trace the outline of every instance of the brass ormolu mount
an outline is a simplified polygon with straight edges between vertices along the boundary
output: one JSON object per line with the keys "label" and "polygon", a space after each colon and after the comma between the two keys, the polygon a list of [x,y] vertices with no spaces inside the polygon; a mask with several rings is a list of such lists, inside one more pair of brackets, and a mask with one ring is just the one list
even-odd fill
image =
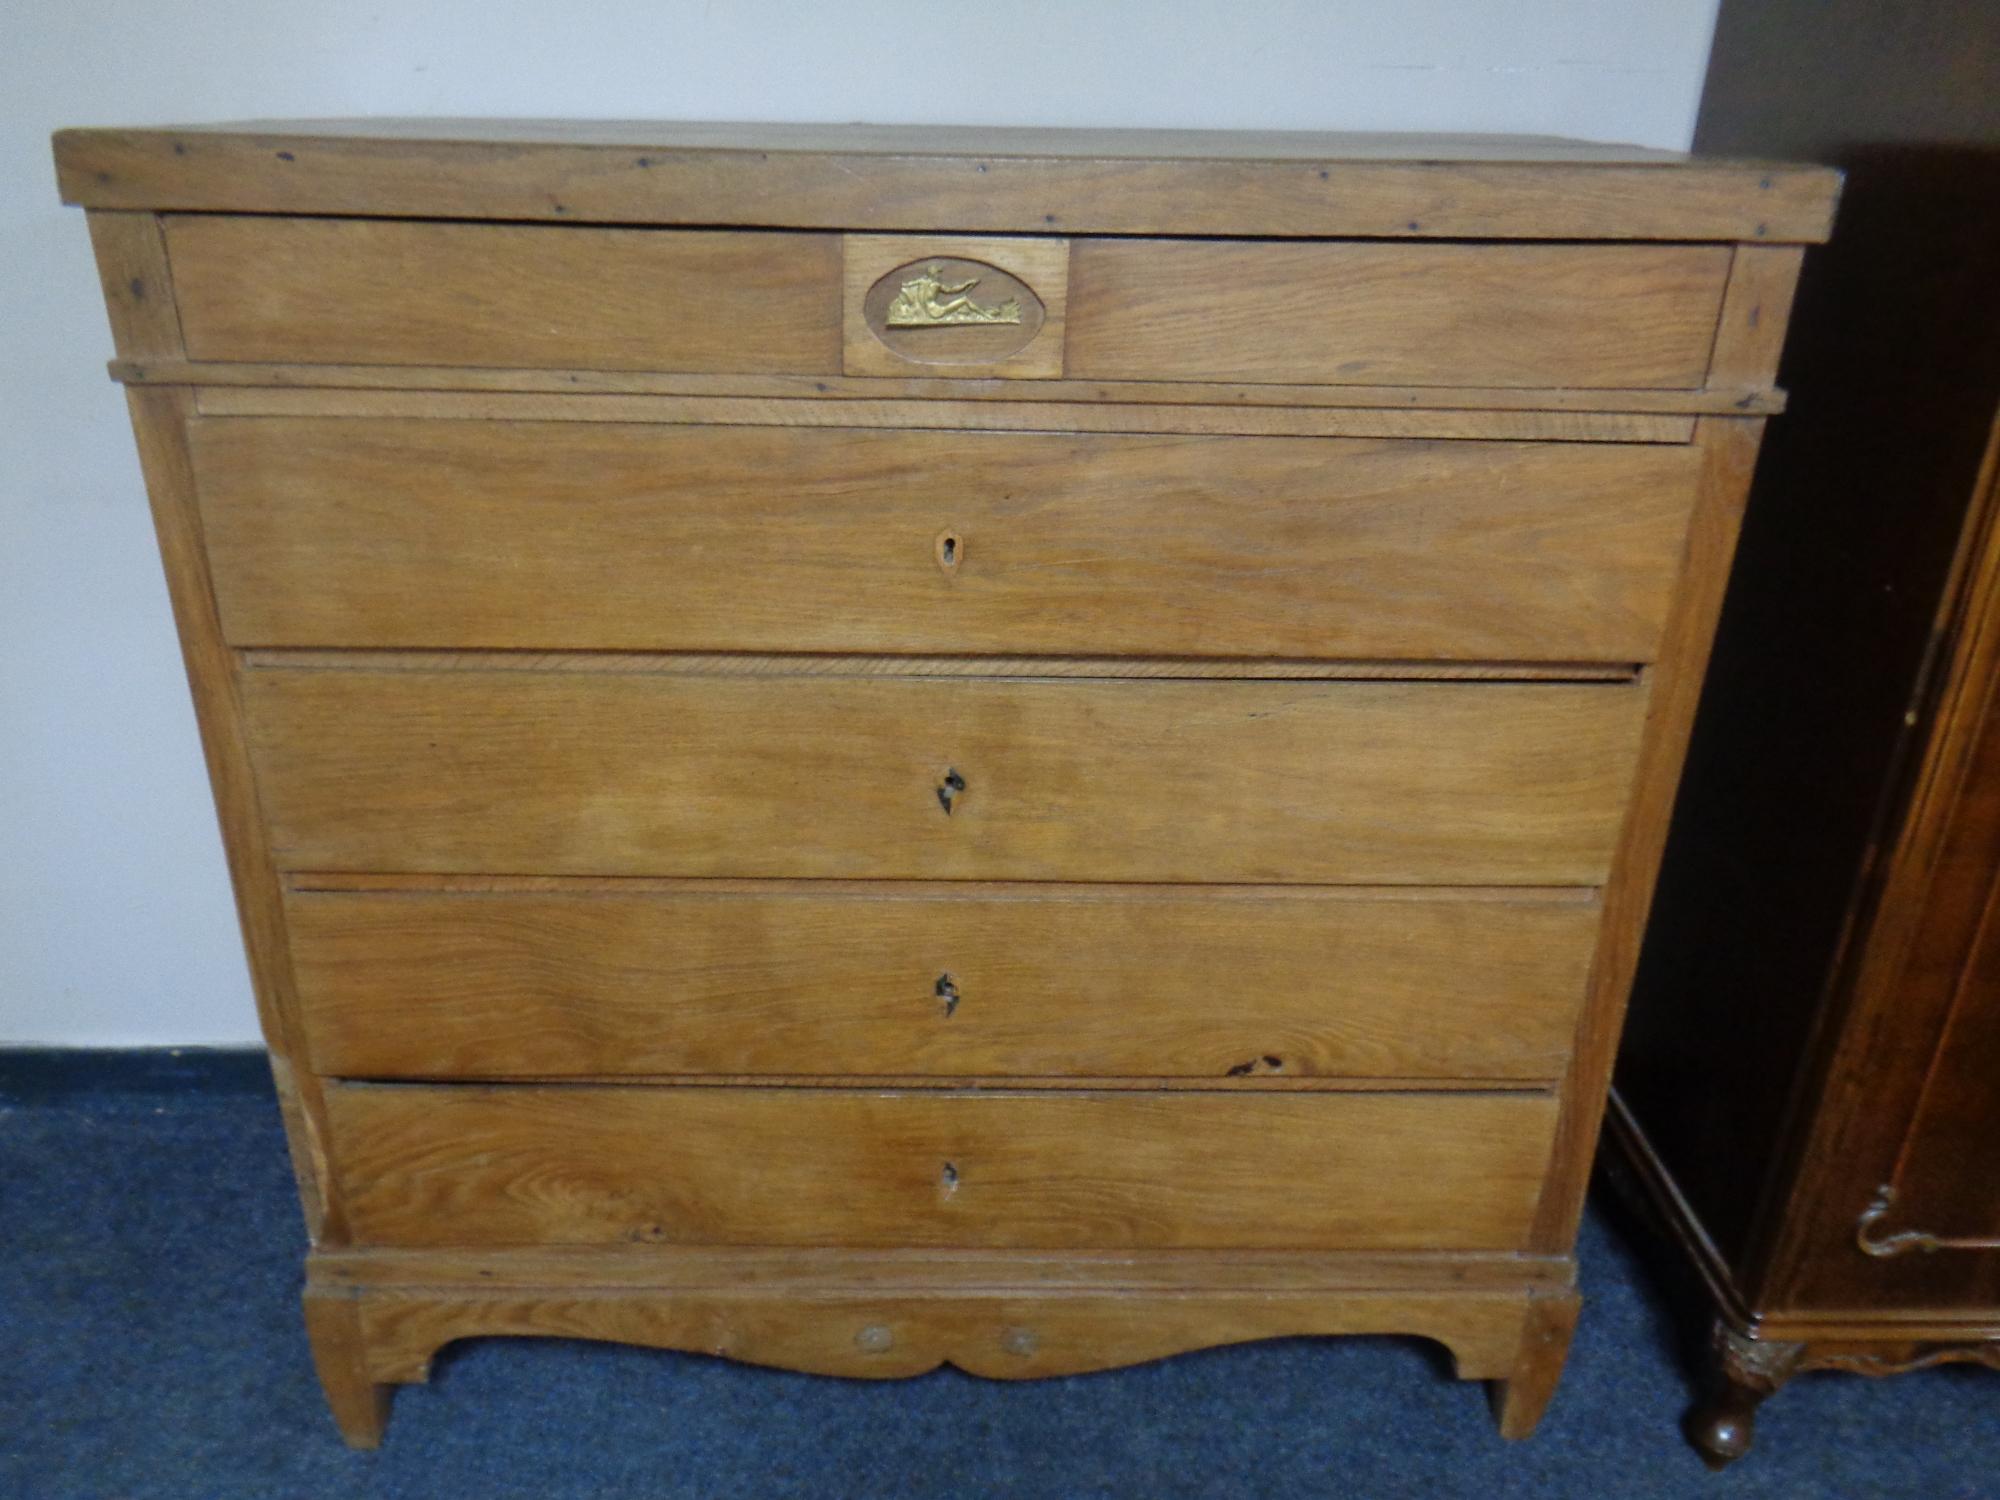
{"label": "brass ormolu mount", "polygon": [[980,282],[976,277],[953,286],[943,282],[943,266],[932,262],[917,276],[903,283],[887,311],[885,322],[889,328],[908,328],[996,324],[1021,324],[1022,318],[1018,297],[993,305],[977,305],[967,293]]}
{"label": "brass ormolu mount", "polygon": [[1898,1197],[1893,1187],[1884,1184],[1880,1189],[1876,1198],[1858,1219],[1856,1241],[1862,1251],[1873,1257],[1888,1257],[1914,1250],[1933,1252],[1940,1250],[2000,1250],[2000,1238],[1948,1238],[1917,1230],[1908,1231],[1876,1237],[1875,1228],[1887,1215]]}

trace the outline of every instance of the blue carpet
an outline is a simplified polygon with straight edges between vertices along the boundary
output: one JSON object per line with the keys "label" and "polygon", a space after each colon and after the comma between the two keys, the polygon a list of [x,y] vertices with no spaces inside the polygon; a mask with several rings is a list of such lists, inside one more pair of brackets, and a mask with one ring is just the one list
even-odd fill
{"label": "blue carpet", "polygon": [[0,1495],[12,1500],[381,1497],[565,1500],[569,1497],[860,1498],[1353,1496],[1360,1497],[1714,1497],[2000,1499],[2000,1372],[1952,1367],[1880,1381],[1836,1374],[1801,1376],[1763,1409],[1756,1451],[1727,1473],[1710,1475],[1677,1433],[1688,1397],[1672,1327],[1630,1246],[1594,1211],[1580,1247],[1588,1303],[1563,1383],[1537,1436],[1515,1445],[1496,1436],[1480,1385],[1450,1380],[1442,1353],[1415,1339],[1289,1340],[1193,1354],[1132,1370],[1022,1384],[986,1382],[946,1370],[905,1382],[842,1381],[760,1370],[696,1356],[570,1341],[480,1340],[445,1350],[430,1385],[400,1388],[383,1450],[359,1455],[342,1448],[312,1375],[296,1302],[303,1243],[276,1106],[264,1091],[150,1093],[49,1092],[0,1104]]}

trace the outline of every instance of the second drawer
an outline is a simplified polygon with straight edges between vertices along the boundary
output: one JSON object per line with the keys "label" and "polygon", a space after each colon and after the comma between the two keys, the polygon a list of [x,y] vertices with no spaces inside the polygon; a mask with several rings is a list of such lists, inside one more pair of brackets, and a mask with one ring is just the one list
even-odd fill
{"label": "second drawer", "polygon": [[1319,438],[885,431],[487,421],[201,418],[190,432],[222,625],[234,645],[625,650],[1203,655],[1647,662],[1655,653],[1697,479],[1698,453],[1687,445],[1371,441]]}
{"label": "second drawer", "polygon": [[1346,891],[1317,889],[862,886],[789,890],[691,883],[644,890],[300,890],[287,895],[287,925],[314,1070],[353,1077],[460,1079],[517,1076],[689,1074],[803,1076],[1555,1078],[1563,1073],[1600,910],[1585,892]]}

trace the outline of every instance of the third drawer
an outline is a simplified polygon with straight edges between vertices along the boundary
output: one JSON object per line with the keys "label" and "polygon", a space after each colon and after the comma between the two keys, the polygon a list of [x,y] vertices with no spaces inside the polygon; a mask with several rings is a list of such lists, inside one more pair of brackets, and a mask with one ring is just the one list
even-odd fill
{"label": "third drawer", "polygon": [[554,883],[460,882],[457,889],[378,883],[342,889],[293,889],[286,898],[287,926],[313,1069],[347,1077],[455,1079],[638,1075],[1001,1077],[1555,1079],[1563,1074],[1601,910],[1590,892],[1279,888],[757,884],[733,882]]}

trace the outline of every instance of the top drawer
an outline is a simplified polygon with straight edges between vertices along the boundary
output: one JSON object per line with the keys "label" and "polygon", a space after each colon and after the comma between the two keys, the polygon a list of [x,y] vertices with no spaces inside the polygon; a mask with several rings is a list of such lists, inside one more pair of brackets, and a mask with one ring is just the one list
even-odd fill
{"label": "top drawer", "polygon": [[[188,356],[194,360],[424,366],[471,366],[780,375],[987,373],[978,354],[938,366],[873,322],[860,303],[898,273],[876,276],[881,241],[823,233],[598,228],[401,221],[168,215],[164,222]],[[1023,365],[1017,350],[990,356],[991,373],[1102,380],[1671,389],[1702,385],[1732,254],[1724,245],[994,239],[991,282],[1016,281],[1052,314],[1032,336],[1040,355]],[[980,239],[937,240],[942,260],[969,282],[980,275]],[[911,277],[927,265],[924,239],[897,240]],[[939,326],[914,337],[956,340],[967,330]],[[843,339],[867,345],[869,358],[843,357]]]}
{"label": "top drawer", "polygon": [[1694,388],[1703,384],[1732,253],[1727,247],[1692,245],[1522,245],[1420,242],[1097,240],[1072,245],[1067,374],[1085,380],[1176,380],[1479,387]]}
{"label": "top drawer", "polygon": [[404,221],[167,215],[165,233],[188,357],[195,360],[799,374],[837,373],[840,365],[840,237],[815,233],[610,229]]}

